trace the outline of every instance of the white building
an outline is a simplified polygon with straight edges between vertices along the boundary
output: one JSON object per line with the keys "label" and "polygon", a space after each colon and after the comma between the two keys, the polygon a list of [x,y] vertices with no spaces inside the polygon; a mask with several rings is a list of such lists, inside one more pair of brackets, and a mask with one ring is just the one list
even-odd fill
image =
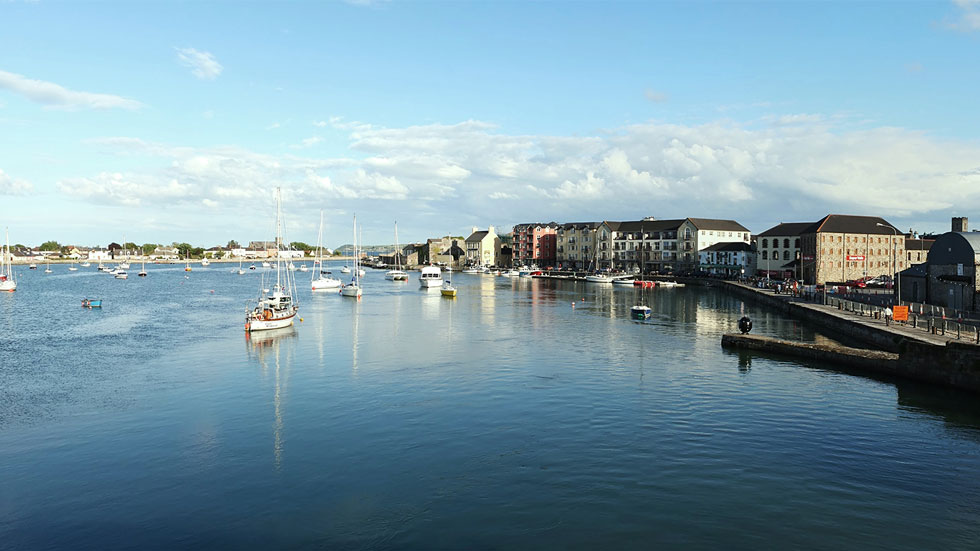
{"label": "white building", "polygon": [[749,243],[739,242],[724,242],[711,245],[699,251],[699,270],[708,272],[712,274],[730,277],[748,277],[755,274],[756,259],[754,250]]}

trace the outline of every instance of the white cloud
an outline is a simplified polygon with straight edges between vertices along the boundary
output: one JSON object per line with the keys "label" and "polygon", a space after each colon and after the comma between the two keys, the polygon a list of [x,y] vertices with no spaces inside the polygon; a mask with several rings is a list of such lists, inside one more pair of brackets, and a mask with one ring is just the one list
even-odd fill
{"label": "white cloud", "polygon": [[25,195],[33,192],[33,185],[25,179],[16,179],[7,174],[0,168],[0,195]]}
{"label": "white cloud", "polygon": [[[848,131],[833,128],[834,118],[808,114],[777,116],[743,126],[728,122],[693,126],[647,123],[609,129],[594,136],[577,137],[504,134],[494,125],[479,121],[382,129],[361,123],[347,132],[352,156],[330,157],[267,154],[234,147],[193,148],[150,143],[136,138],[114,137],[87,142],[122,155],[141,155],[150,164],[139,170],[63,180],[58,188],[65,194],[95,202],[148,206],[160,202],[199,205],[205,200],[217,201],[229,216],[268,198],[269,187],[281,185],[293,203],[311,209],[321,206],[371,212],[381,220],[385,211],[411,227],[408,211],[417,217],[416,225],[436,232],[490,222],[498,226],[529,220],[611,220],[651,215],[663,218],[691,216],[734,218],[756,230],[780,221],[814,220],[830,212],[883,215],[894,221],[940,217],[954,207],[964,212],[980,209],[980,146],[969,142],[941,142],[917,132],[895,128]],[[439,215],[437,228],[424,216]]]}
{"label": "white cloud", "polygon": [[290,147],[296,149],[309,148],[323,141],[323,138],[319,136],[314,136],[301,140],[300,144],[295,144]]}
{"label": "white cloud", "polygon": [[54,83],[31,79],[21,75],[0,70],[0,89],[5,89],[23,96],[32,101],[54,108],[69,109],[111,109],[116,108],[137,109],[143,106],[138,101],[114,95],[70,90]]}
{"label": "white cloud", "polygon": [[222,66],[210,52],[205,52],[199,51],[193,48],[175,48],[177,52],[177,58],[180,64],[191,69],[191,73],[199,79],[204,80],[214,80],[220,75],[223,70]]}
{"label": "white cloud", "polygon": [[664,93],[649,88],[644,91],[644,97],[649,101],[656,103],[662,103],[668,101],[668,96]]}
{"label": "white cloud", "polygon": [[958,18],[947,26],[953,29],[968,32],[980,30],[980,0],[953,0],[953,2],[959,9]]}
{"label": "white cloud", "polygon": [[326,121],[315,121],[312,123],[314,127],[322,128],[326,127],[330,124]]}

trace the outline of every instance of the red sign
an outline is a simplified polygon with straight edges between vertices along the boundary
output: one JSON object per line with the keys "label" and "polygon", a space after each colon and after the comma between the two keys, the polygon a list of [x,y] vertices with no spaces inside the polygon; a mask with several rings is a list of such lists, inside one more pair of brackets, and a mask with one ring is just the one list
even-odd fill
{"label": "red sign", "polygon": [[866,257],[863,255],[847,255],[846,258],[847,261],[864,261]]}

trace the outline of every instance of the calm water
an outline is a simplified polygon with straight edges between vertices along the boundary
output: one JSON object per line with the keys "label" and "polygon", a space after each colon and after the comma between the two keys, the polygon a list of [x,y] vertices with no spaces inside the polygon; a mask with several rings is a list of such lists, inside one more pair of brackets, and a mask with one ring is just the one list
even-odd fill
{"label": "calm water", "polygon": [[[187,273],[176,265],[149,267],[150,277],[118,281],[89,267],[71,275],[63,265],[53,274],[21,270],[20,291],[0,297],[0,547],[14,549],[73,549],[206,547],[277,548],[567,549],[680,547],[698,549],[810,548],[975,549],[980,545],[980,411],[973,397],[910,383],[860,377],[797,361],[725,352],[718,343],[745,310],[755,321],[757,333],[809,340],[823,337],[712,288],[655,289],[645,295],[655,317],[645,324],[628,321],[628,308],[638,300],[635,289],[457,274],[459,297],[452,301],[408,283],[384,282],[382,272],[369,272],[360,303],[330,293],[314,296],[301,284],[301,323],[284,333],[246,338],[242,328],[244,301],[257,293],[260,274],[233,275],[229,264]],[[85,295],[106,300],[102,312],[78,307]]]}

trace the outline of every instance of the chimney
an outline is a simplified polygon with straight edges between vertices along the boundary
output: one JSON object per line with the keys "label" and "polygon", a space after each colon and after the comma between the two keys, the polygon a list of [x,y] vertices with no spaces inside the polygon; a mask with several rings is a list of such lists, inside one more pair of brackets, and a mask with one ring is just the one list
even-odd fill
{"label": "chimney", "polygon": [[968,232],[968,217],[952,217],[952,232]]}
{"label": "chimney", "polygon": [[487,227],[490,234],[496,235],[495,232],[494,226],[491,225]]}
{"label": "chimney", "polygon": [[473,226],[472,229],[471,234],[476,233],[478,231],[479,231],[477,227]]}

